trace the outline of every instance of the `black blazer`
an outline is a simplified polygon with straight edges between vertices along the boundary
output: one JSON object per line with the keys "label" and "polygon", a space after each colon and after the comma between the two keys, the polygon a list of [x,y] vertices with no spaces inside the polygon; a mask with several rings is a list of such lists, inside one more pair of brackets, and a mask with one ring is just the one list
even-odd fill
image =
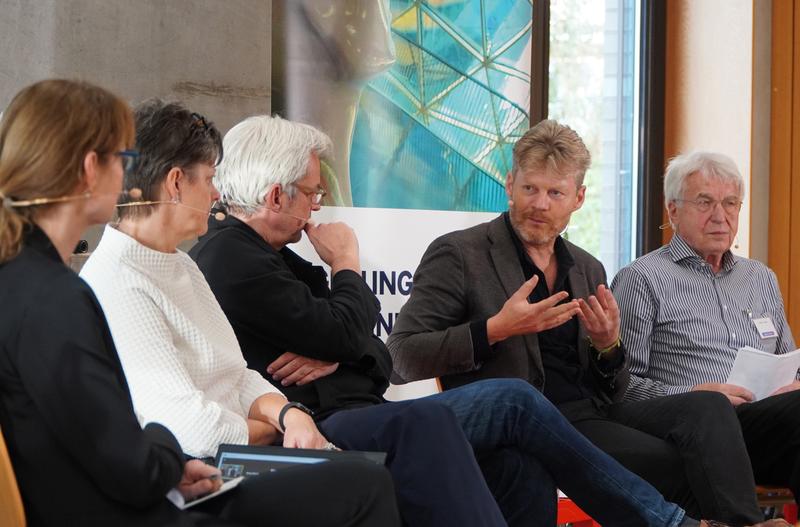
{"label": "black blazer", "polygon": [[191,520],[164,498],[169,489],[176,485],[182,476],[183,458],[178,443],[166,428],[153,424],[142,430],[135,416],[126,381],[104,316],[91,288],[61,261],[57,252],[43,231],[35,228],[26,234],[25,246],[18,256],[0,266],[0,421],[23,500],[29,526],[95,526],[192,525]]}
{"label": "black blazer", "polygon": [[[495,345],[495,351],[489,359],[479,365],[475,363],[470,328],[470,322],[488,319],[501,309],[505,301],[519,289],[525,279],[513,241],[501,214],[497,219],[468,229],[447,234],[435,240],[427,249],[415,273],[411,296],[402,309],[387,343],[394,362],[397,383],[439,376],[445,388],[460,386],[480,379],[510,377],[522,378],[541,390],[546,382],[537,335],[533,334],[512,337]],[[565,240],[566,245],[575,262],[568,275],[574,298],[586,298],[595,291],[598,285],[606,283],[605,271],[601,263],[585,251]],[[592,371],[599,387],[598,397],[603,401],[619,400],[623,395],[629,379],[628,368],[624,366],[610,374],[601,372],[592,358],[584,330],[580,325],[578,335],[578,355],[582,369]]]}
{"label": "black blazer", "polygon": [[[321,267],[312,265],[287,248],[277,251],[250,227],[232,216],[222,221],[210,220],[208,231],[189,252],[204,275],[234,330],[249,368],[261,373],[291,400],[301,402],[315,411],[315,418],[323,418],[338,410],[382,403],[392,366],[386,346],[372,333],[381,306],[360,275],[348,270],[337,272],[328,287],[327,275]],[[267,366],[286,351],[313,358],[341,363],[335,372],[304,386],[281,387],[266,372]]]}

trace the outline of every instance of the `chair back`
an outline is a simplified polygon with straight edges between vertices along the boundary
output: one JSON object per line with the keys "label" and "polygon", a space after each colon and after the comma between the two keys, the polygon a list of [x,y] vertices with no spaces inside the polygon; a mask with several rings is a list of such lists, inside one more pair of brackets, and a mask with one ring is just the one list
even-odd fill
{"label": "chair back", "polygon": [[2,515],[7,517],[2,519],[2,523],[3,527],[25,527],[26,523],[24,510],[16,479],[3,435],[0,429],[0,511],[2,511]]}

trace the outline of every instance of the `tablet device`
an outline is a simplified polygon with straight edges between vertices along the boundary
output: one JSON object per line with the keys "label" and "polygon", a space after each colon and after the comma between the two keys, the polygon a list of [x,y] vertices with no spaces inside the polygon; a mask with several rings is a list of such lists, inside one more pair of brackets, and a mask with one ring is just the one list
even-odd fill
{"label": "tablet device", "polygon": [[386,452],[321,450],[293,448],[287,448],[275,446],[259,446],[220,444],[214,463],[220,470],[225,481],[242,476],[251,476],[267,472],[273,472],[286,467],[307,464],[323,463],[331,460],[364,459],[381,465],[385,464]]}

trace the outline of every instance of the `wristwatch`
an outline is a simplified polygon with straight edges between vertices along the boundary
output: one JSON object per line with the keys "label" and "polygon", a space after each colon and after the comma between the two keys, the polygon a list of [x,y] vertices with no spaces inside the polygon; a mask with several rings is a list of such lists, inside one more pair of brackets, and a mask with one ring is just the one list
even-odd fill
{"label": "wristwatch", "polygon": [[297,402],[288,402],[281,410],[279,413],[278,422],[281,433],[285,432],[284,418],[286,414],[290,409],[295,408],[309,415],[310,417],[314,415],[313,411],[301,403]]}

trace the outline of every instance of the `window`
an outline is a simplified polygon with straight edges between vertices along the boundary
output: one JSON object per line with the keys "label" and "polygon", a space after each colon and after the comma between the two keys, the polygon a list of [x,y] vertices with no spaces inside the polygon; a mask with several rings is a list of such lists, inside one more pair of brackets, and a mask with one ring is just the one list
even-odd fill
{"label": "window", "polygon": [[550,3],[549,85],[548,116],[571,126],[581,135],[592,155],[593,163],[586,176],[587,198],[581,210],[574,214],[565,236],[600,259],[611,277],[635,256],[635,217],[637,132],[636,111],[638,104],[638,66],[637,39],[638,2],[634,0],[559,0]]}

